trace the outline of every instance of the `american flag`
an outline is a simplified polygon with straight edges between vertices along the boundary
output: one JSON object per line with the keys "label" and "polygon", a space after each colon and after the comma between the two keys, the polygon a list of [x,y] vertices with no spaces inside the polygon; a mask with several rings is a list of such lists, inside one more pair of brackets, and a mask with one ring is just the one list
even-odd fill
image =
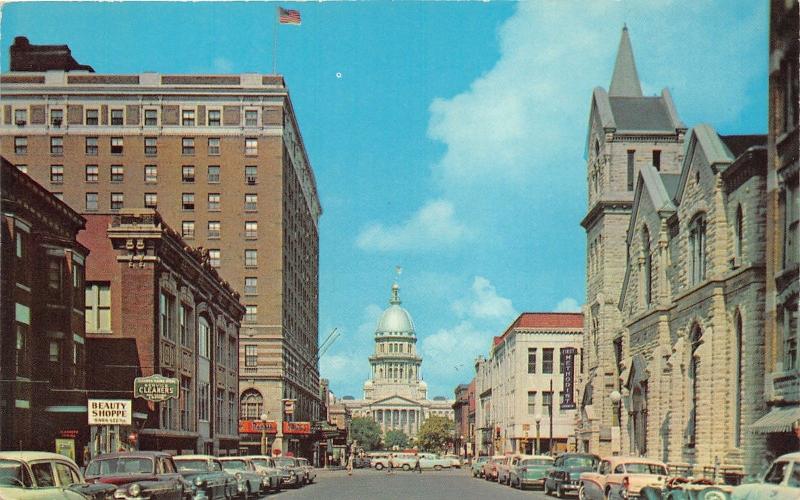
{"label": "american flag", "polygon": [[300,12],[296,10],[286,9],[279,7],[279,23],[282,24],[301,25],[301,19]]}

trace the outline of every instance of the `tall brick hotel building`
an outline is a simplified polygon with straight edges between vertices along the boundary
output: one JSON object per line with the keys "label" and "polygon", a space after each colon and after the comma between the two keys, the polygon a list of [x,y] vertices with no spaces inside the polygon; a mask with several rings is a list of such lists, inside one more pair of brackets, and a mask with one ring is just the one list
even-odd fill
{"label": "tall brick hotel building", "polygon": [[[116,214],[129,209],[155,209],[187,244],[204,251],[212,267],[239,293],[246,310],[240,332],[238,355],[241,429],[253,430],[247,421],[260,420],[262,414],[276,422],[270,440],[273,446],[307,455],[312,445],[309,426],[281,424],[285,420],[308,422],[319,421],[318,320],[318,221],[322,211],[312,170],[285,83],[280,75],[244,74],[222,75],[100,74],[73,59],[67,46],[32,45],[20,36],[11,48],[10,71],[2,75],[3,102],[0,124],[0,153],[80,214]],[[242,434],[241,447],[258,448],[260,434]]]}

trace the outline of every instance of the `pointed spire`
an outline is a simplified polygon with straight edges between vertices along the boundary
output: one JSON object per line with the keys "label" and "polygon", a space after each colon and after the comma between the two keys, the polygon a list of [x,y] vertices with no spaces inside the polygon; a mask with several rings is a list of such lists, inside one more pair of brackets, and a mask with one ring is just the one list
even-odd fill
{"label": "pointed spire", "polygon": [[641,97],[643,96],[633,54],[631,43],[629,38],[627,26],[624,25],[619,46],[612,79],[609,89],[609,96],[613,97],[617,96],[626,97]]}
{"label": "pointed spire", "polygon": [[399,296],[399,285],[395,282],[392,287],[392,298],[391,296],[390,304],[395,305],[399,305],[401,302]]}

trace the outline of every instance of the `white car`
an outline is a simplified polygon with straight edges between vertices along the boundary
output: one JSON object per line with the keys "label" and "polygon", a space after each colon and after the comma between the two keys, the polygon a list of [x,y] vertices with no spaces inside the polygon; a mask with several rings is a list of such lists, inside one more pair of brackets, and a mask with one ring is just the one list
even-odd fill
{"label": "white car", "polygon": [[87,484],[77,465],[70,458],[56,453],[27,451],[0,452],[0,498],[27,500],[32,499],[62,499],[77,500],[110,498],[118,488],[107,484]]}
{"label": "white car", "polygon": [[760,482],[756,483],[740,485],[734,489],[731,496],[732,500],[756,500],[760,499],[781,500],[797,500],[800,496],[800,451],[780,456],[774,461]]}

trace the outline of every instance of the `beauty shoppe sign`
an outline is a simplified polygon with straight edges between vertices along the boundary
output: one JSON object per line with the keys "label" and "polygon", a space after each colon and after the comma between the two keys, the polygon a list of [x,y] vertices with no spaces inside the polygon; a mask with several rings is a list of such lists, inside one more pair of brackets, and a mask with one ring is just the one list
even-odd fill
{"label": "beauty shoppe sign", "polygon": [[[278,424],[276,421],[246,420],[239,420],[239,434],[259,434],[263,432],[270,434],[277,434]],[[311,422],[292,422],[284,421],[282,430],[284,435],[311,435]]]}

